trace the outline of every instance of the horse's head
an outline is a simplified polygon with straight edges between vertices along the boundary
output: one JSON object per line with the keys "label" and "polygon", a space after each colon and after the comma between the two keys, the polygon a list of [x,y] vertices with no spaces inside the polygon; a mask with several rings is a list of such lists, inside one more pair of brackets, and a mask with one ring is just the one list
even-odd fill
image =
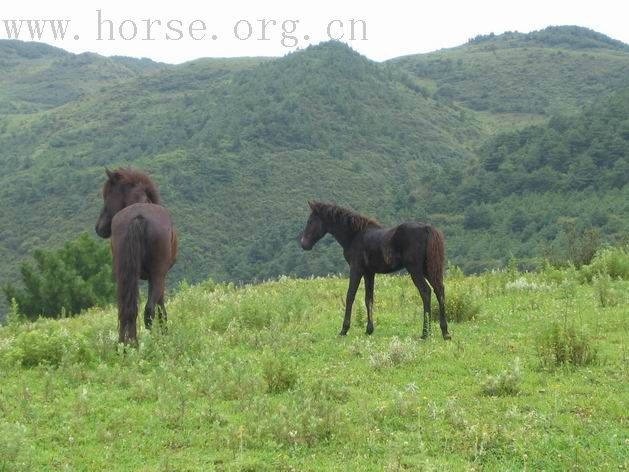
{"label": "horse's head", "polygon": [[116,213],[128,206],[137,203],[159,203],[159,197],[156,189],[153,184],[147,176],[139,172],[128,170],[120,169],[113,171],[106,169],[107,179],[102,190],[104,205],[96,224],[95,230],[98,235],[103,238],[109,238],[111,235],[111,226],[112,220]]}
{"label": "horse's head", "polygon": [[301,247],[305,250],[311,250],[316,243],[328,232],[324,221],[316,210],[316,206],[314,202],[308,202],[311,209],[311,213],[308,219],[300,240]]}

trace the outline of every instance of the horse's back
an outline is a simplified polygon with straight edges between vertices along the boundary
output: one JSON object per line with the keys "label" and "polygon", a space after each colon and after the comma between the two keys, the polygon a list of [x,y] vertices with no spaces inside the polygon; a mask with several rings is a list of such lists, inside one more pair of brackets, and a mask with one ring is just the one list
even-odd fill
{"label": "horse's back", "polygon": [[392,244],[395,249],[401,256],[405,264],[409,263],[415,260],[423,261],[428,239],[432,226],[422,222],[415,221],[411,222],[406,222],[401,224],[395,228],[395,232],[392,237]]}
{"label": "horse's back", "polygon": [[401,242],[408,238],[414,240],[426,238],[430,230],[431,225],[423,222],[417,221],[411,221],[409,222],[405,222],[399,225],[395,229],[395,233],[393,237],[394,241]]}
{"label": "horse's back", "polygon": [[145,203],[138,203],[129,206],[118,212],[112,220],[112,248],[116,258],[116,248],[121,246],[125,240],[132,224],[138,219],[143,220],[144,230],[144,258],[146,262],[146,272],[150,272],[154,268],[165,269],[166,271],[174,264],[177,253],[177,237],[170,214],[167,209],[157,204]]}

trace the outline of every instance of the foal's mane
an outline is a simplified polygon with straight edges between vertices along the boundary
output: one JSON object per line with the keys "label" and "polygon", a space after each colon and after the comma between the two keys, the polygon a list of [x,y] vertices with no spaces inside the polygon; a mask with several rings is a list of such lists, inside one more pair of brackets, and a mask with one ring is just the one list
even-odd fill
{"label": "foal's mane", "polygon": [[316,214],[328,223],[335,223],[350,227],[352,231],[360,231],[370,226],[381,227],[381,225],[377,220],[361,215],[350,209],[342,207],[332,203],[327,203],[314,201],[309,203],[312,212]]}
{"label": "foal's mane", "polygon": [[[130,168],[119,168],[111,172],[111,175],[116,183],[142,187],[151,203],[158,204],[160,203],[160,197],[159,192],[154,182],[144,172]],[[107,195],[111,189],[112,183],[112,178],[110,177],[105,184],[103,188],[103,195]]]}

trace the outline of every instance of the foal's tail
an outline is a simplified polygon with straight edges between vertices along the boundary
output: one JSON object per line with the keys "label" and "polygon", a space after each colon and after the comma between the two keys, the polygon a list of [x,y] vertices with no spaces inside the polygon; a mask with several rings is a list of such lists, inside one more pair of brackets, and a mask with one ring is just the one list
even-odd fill
{"label": "foal's tail", "polygon": [[443,287],[443,277],[445,261],[445,247],[443,234],[436,228],[431,226],[429,230],[426,253],[427,278],[435,290],[439,290],[439,287]]}
{"label": "foal's tail", "polygon": [[135,327],[138,311],[138,302],[139,280],[141,273],[141,266],[144,255],[144,243],[146,231],[146,221],[143,216],[139,215],[133,218],[128,228],[126,237],[121,243],[119,262],[117,266],[117,294],[119,310],[120,336],[119,342],[136,341],[136,331]]}

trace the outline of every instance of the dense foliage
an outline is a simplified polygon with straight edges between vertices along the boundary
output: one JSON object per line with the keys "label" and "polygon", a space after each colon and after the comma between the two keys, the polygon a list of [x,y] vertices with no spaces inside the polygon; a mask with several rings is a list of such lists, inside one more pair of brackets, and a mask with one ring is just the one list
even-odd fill
{"label": "dense foliage", "polygon": [[[564,258],[572,236],[597,230],[600,242],[618,242],[629,230],[627,172],[627,91],[629,52],[612,40],[584,29],[556,28],[530,35],[512,34],[488,38],[453,49],[377,64],[337,42],[326,43],[276,59],[206,59],[172,67],[133,59],[77,55],[39,45],[0,41],[3,71],[0,93],[0,204],[3,212],[0,221],[0,280],[14,280],[18,262],[36,249],[58,245],[80,232],[92,228],[99,211],[104,166],[131,165],[147,170],[156,180],[181,234],[181,254],[171,277],[200,281],[209,275],[219,280],[250,281],[287,274],[301,276],[342,272],[346,267],[338,247],[327,237],[311,253],[303,254],[296,241],[308,214],[307,199],[333,200],[391,224],[412,218],[436,223],[445,233],[449,260],[469,272],[498,267],[515,255],[527,268],[537,265],[542,257]],[[38,98],[26,104],[24,97]]]}
{"label": "dense foliage", "polygon": [[[585,28],[573,27],[551,27],[527,34],[517,33],[506,33],[502,35],[485,35],[472,40],[466,45],[429,54],[409,56],[393,60],[441,97],[455,101],[475,110],[495,113],[539,114],[549,115],[554,113],[573,112],[612,91],[629,83],[628,67],[629,47],[625,44]],[[504,121],[504,116],[488,116],[492,123]]]}
{"label": "dense foliage", "polygon": [[629,181],[629,89],[626,89],[577,115],[553,117],[546,125],[534,126],[515,133],[506,133],[498,136],[482,149],[480,166],[467,179],[464,194],[468,201],[495,201],[508,195],[529,192],[543,193],[550,190],[558,192],[580,191],[591,189],[622,189]]}
{"label": "dense foliage", "polygon": [[6,284],[2,289],[8,302],[16,304],[18,313],[32,319],[42,316],[55,318],[64,315],[72,315],[94,306],[103,306],[113,301],[115,288],[112,273],[111,257],[108,245],[96,241],[85,233],[68,242],[61,249],[47,250],[35,250],[32,256],[34,263],[24,262],[20,266],[22,288],[17,288],[12,284]]}

